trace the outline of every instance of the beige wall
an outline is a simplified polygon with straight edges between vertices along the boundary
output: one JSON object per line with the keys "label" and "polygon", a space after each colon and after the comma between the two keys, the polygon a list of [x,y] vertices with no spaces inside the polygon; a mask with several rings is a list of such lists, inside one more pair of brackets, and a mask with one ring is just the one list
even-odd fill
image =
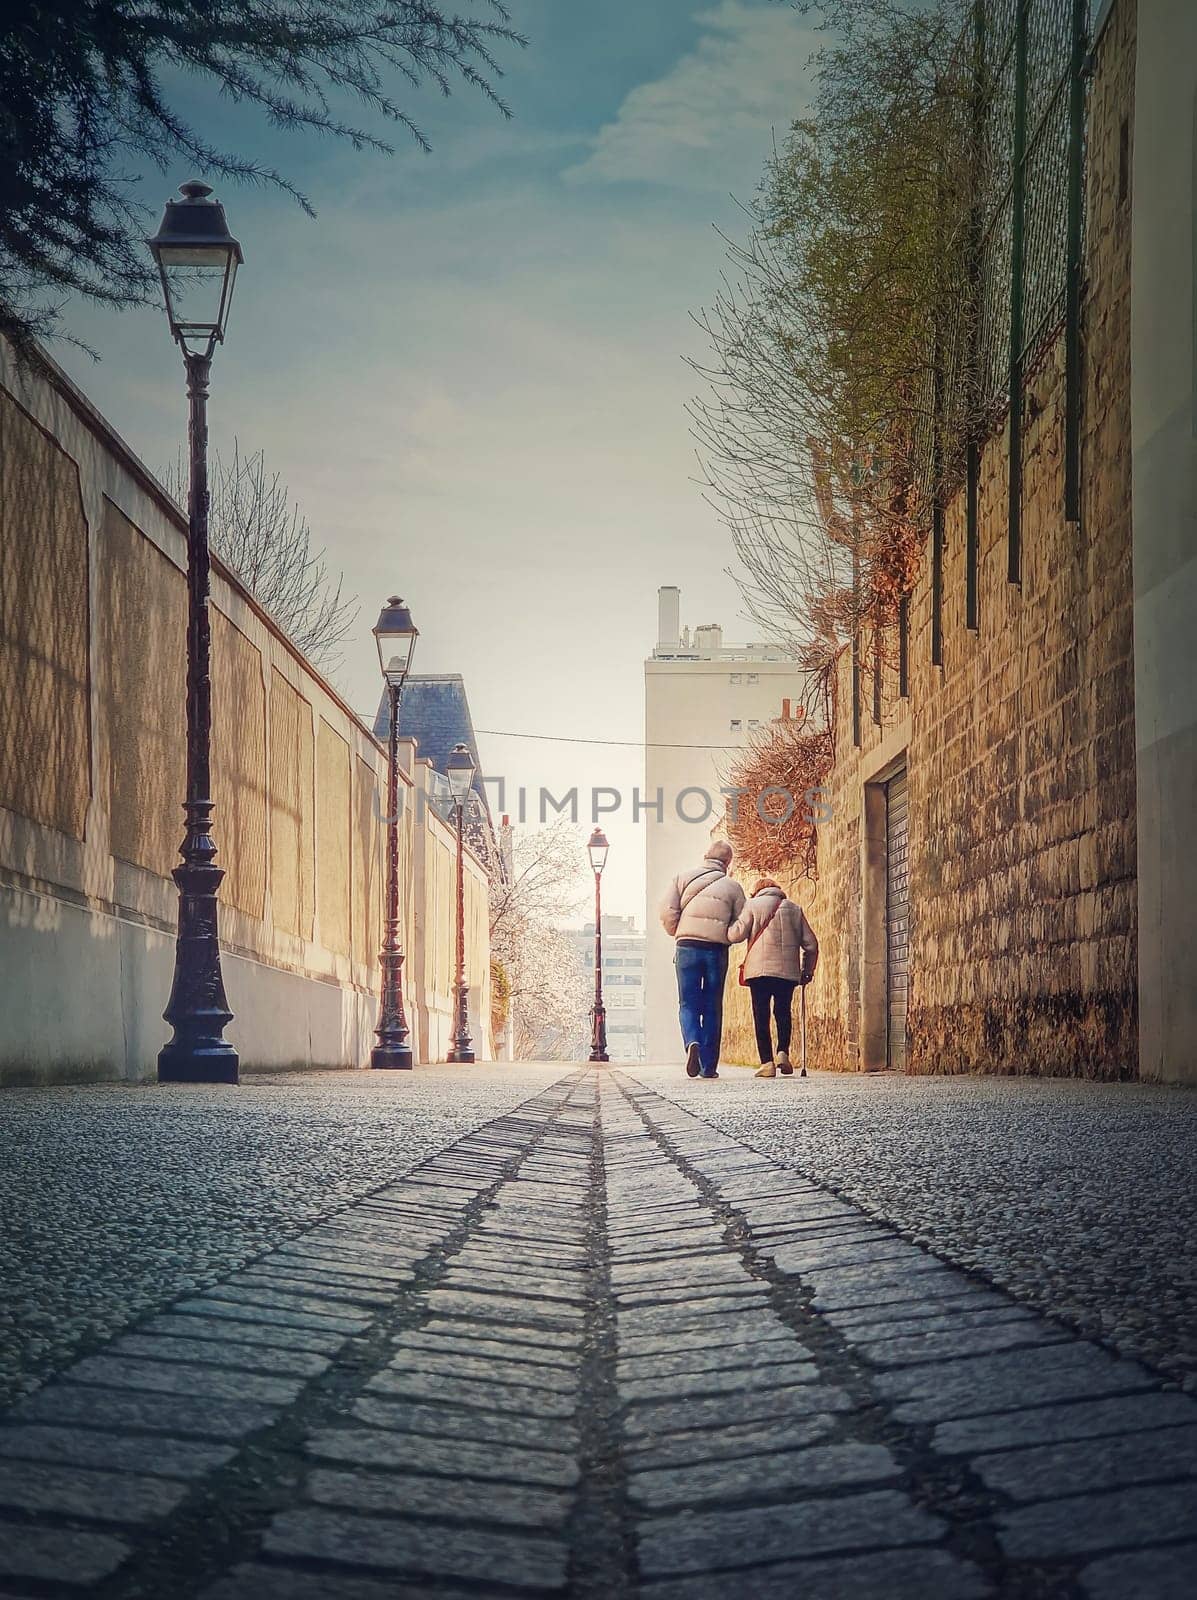
{"label": "beige wall", "polygon": [[[436,799],[437,778],[427,760],[416,758],[411,741],[403,740],[406,769],[414,778],[414,789],[408,801],[413,817],[411,879],[423,888],[414,910],[409,977],[414,1002],[412,1019],[413,1037],[422,1059],[443,1060],[449,1050],[454,1023],[456,940],[456,837],[454,827],[441,816],[452,817]],[[485,869],[467,846],[464,857],[465,975],[469,989],[468,1008],[474,1052],[479,1059],[494,1057],[490,1031],[490,955],[488,887]]]}
{"label": "beige wall", "polygon": [[[159,485],[65,378],[20,371],[0,345],[0,1081],[150,1077],[168,1030],[160,1017],[171,985],[177,894],[170,875],[182,836],[184,775],[185,543],[183,517]],[[226,985],[235,1018],[228,1031],[245,1068],[364,1065],[376,1018],[382,899],[381,819],[385,797],[385,754],[369,732],[218,562],[212,580],[213,783]],[[443,947],[452,904],[439,877],[430,886],[411,876],[419,860],[444,856],[452,836],[443,822],[410,803],[421,775],[408,760],[401,857],[412,1008],[440,1017],[446,980],[427,998],[411,981],[422,969],[416,930]],[[489,1008],[484,873],[471,857],[467,885],[471,965]]]}
{"label": "beige wall", "polygon": [[[76,629],[89,604],[88,531],[76,463],[15,399],[0,394],[0,803],[76,840],[82,840],[90,790],[89,663]],[[76,648],[67,653],[61,643],[69,638]]]}
{"label": "beige wall", "polygon": [[1089,101],[1088,266],[1084,318],[1081,523],[1066,523],[1063,508],[1063,340],[1056,340],[1028,383],[1024,445],[1022,582],[1007,582],[1008,436],[999,432],[985,447],[980,486],[979,629],[968,630],[965,614],[965,508],[961,494],[947,508],[943,577],[943,665],[931,665],[931,579],[926,561],[911,606],[909,697],[899,698],[894,674],[885,673],[881,724],[872,722],[871,681],[863,691],[861,748],[852,746],[850,662],[842,657],[836,682],[837,750],[830,784],[833,819],[820,836],[818,884],[798,887],[822,944],[822,959],[810,993],[812,1051],[819,1065],[851,1070],[884,1064],[884,843],[874,786],[903,761],[909,772],[911,903],[907,1070],[918,1072],[984,1071],[1126,1077],[1136,1073],[1135,773],[1130,552],[1130,218],[1118,182],[1120,130],[1133,111],[1135,5],[1121,0],[1098,47]]}

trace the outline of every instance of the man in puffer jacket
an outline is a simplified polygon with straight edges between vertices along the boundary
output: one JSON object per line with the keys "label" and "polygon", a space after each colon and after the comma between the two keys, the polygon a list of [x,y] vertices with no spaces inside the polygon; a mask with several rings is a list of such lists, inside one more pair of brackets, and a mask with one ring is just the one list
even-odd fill
{"label": "man in puffer jacket", "polygon": [[751,925],[742,888],[727,872],[734,852],[726,841],[714,841],[700,867],[674,879],[661,906],[661,924],[676,941],[675,965],[678,979],[681,1030],[686,1051],[686,1071],[690,1077],[716,1078],[721,1044],[724,983],[728,964],[728,946],[745,939]]}

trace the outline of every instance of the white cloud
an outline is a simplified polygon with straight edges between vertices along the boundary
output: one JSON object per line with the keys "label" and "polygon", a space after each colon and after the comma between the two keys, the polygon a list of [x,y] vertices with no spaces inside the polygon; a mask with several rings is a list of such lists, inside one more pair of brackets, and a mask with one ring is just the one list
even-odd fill
{"label": "white cloud", "polygon": [[564,173],[572,182],[651,182],[689,189],[744,191],[755,179],[773,127],[783,128],[809,104],[809,61],[821,39],[785,7],[724,0],[715,8],[696,14],[695,21],[705,30],[695,49],[680,59],[665,76],[628,92],[615,119],[600,130],[586,159]]}

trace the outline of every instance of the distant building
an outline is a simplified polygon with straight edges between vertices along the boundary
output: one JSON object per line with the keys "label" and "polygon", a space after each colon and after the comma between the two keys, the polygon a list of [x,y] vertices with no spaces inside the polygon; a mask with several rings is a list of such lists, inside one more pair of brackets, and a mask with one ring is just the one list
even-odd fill
{"label": "distant building", "polygon": [[[463,678],[460,674],[418,674],[407,677],[400,700],[399,737],[415,740],[418,756],[428,761],[435,775],[432,795],[443,815],[451,821],[452,803],[445,774],[448,757],[457,743],[464,743],[471,753],[475,768],[475,779],[465,815],[465,836],[494,874],[506,870],[504,857],[481,779],[483,771]],[[373,726],[374,737],[385,743],[389,735],[389,695],[384,689]]]}
{"label": "distant building", "polygon": [[756,730],[781,714],[784,699],[797,697],[799,680],[795,663],[782,649],[762,642],[725,646],[719,624],[681,627],[680,589],[669,586],[660,588],[658,640],[645,665],[645,803],[662,802],[644,813],[647,873],[645,999],[645,1043],[648,1061],[662,1061],[681,1057],[672,944],[659,927],[658,907],[668,881],[700,860],[713,834],[718,834],[727,803],[720,791],[728,784],[728,767]]}
{"label": "distant building", "polygon": [[[602,917],[602,958],[604,1001],[607,1015],[608,1054],[612,1061],[641,1061],[645,1059],[645,932],[636,928],[635,918],[611,915]],[[593,976],[594,948],[594,921],[572,936],[582,965]]]}

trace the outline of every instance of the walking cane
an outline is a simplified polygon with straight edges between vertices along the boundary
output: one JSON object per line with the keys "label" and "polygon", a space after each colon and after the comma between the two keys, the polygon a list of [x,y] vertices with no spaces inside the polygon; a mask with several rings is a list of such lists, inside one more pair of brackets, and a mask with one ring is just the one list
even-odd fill
{"label": "walking cane", "polygon": [[807,1078],[806,1012],[805,997],[806,985],[802,984],[800,990],[800,1039],[801,1067],[799,1077]]}

